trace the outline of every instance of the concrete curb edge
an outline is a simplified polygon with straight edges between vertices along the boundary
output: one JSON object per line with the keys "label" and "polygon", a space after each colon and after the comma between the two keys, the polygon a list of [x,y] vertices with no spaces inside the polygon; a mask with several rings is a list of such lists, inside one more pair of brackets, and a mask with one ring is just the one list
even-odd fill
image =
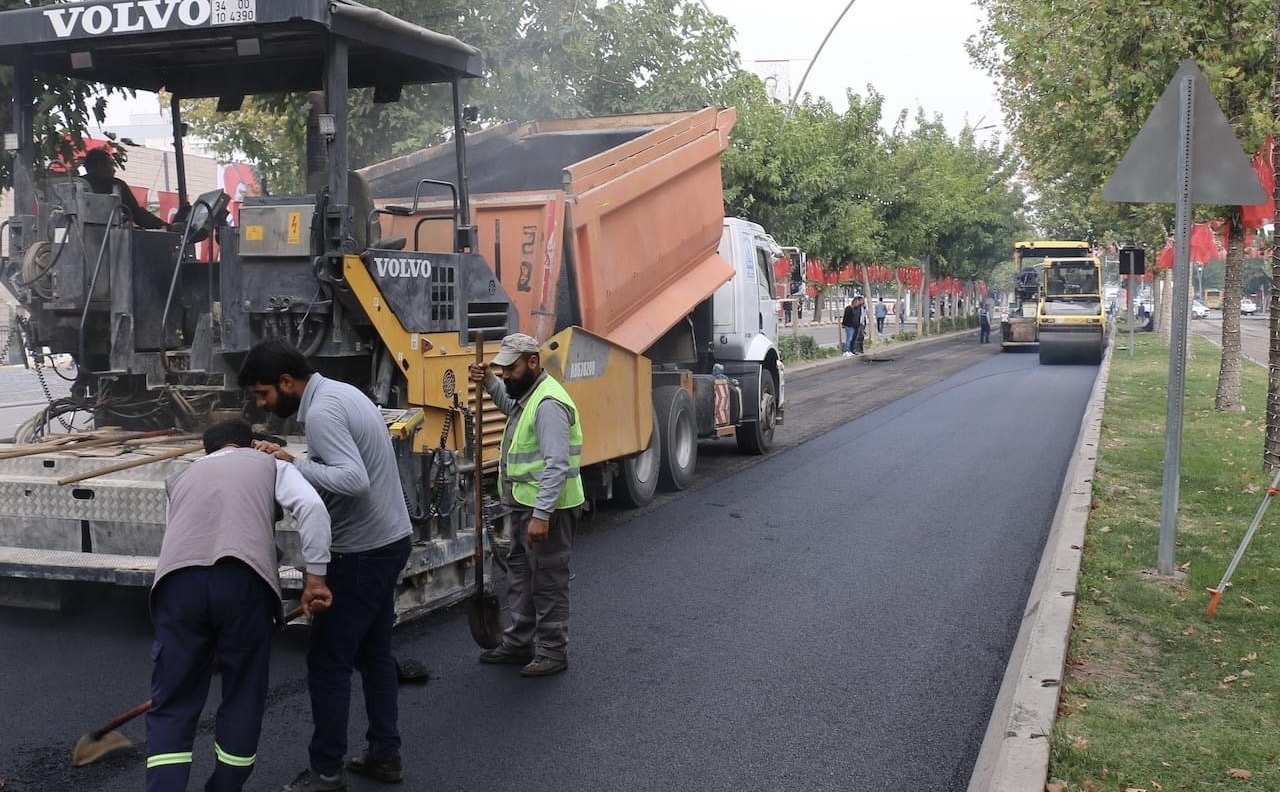
{"label": "concrete curb edge", "polygon": [[1050,749],[1049,736],[1056,717],[1060,690],[1064,674],[1085,532],[1090,513],[1092,487],[1113,346],[1110,342],[1089,399],[1036,576],[967,792],[1044,792],[1047,782]]}
{"label": "concrete curb edge", "polygon": [[842,364],[856,364],[876,362],[876,358],[914,347],[932,344],[968,333],[977,334],[977,328],[967,328],[967,329],[932,335],[907,341],[877,344],[881,347],[879,351],[868,352],[856,358],[845,358],[838,355],[786,366],[784,370],[787,381],[805,378]]}

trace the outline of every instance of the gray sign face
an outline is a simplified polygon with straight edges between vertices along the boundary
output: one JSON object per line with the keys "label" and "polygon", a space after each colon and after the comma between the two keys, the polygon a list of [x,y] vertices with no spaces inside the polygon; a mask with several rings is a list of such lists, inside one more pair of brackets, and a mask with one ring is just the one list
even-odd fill
{"label": "gray sign face", "polygon": [[1195,204],[1250,205],[1263,203],[1267,199],[1248,159],[1200,70],[1192,60],[1182,63],[1103,190],[1103,197],[1109,201],[1147,203],[1176,203],[1178,199],[1177,167],[1182,123],[1181,94],[1190,80],[1192,112],[1190,123],[1192,138],[1191,201]]}

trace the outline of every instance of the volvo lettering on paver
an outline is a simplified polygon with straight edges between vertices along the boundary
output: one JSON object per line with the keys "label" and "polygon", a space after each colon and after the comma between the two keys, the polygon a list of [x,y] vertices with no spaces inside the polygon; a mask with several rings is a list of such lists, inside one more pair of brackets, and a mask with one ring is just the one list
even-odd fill
{"label": "volvo lettering on paver", "polygon": [[256,0],[127,0],[106,5],[81,7],[50,7],[42,12],[48,18],[55,38],[66,38],[76,35],[94,36],[166,29],[175,21],[182,26],[199,27],[208,25],[252,22],[256,20]]}
{"label": "volvo lettering on paver", "polygon": [[431,264],[429,260],[412,258],[401,258],[380,257],[373,259],[378,277],[409,278],[428,278],[431,273]]}
{"label": "volvo lettering on paver", "polygon": [[579,380],[593,378],[597,376],[597,361],[593,360],[585,360],[571,362],[567,376],[567,380]]}

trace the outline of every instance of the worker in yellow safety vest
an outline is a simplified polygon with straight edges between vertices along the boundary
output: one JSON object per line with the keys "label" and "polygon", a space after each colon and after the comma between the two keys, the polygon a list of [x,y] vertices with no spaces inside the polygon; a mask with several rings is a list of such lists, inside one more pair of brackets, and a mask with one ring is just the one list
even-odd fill
{"label": "worker in yellow safety vest", "polygon": [[533,337],[518,333],[506,336],[490,365],[499,371],[498,377],[487,367],[472,363],[469,373],[471,381],[484,386],[497,407],[508,417],[501,447],[498,484],[502,503],[510,509],[511,544],[508,553],[508,597],[511,623],[504,631],[501,645],[480,654],[481,663],[523,666],[521,674],[527,677],[550,676],[568,668],[567,643],[569,620],[569,561],[579,513],[585,498],[580,472],[582,433],[578,410],[565,389],[541,367],[540,346]]}

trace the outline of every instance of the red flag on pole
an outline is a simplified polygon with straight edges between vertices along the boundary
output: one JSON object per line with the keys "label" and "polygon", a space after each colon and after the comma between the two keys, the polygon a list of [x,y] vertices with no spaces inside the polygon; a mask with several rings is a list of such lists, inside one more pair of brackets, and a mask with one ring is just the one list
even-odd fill
{"label": "red flag on pole", "polygon": [[1275,188],[1275,174],[1272,154],[1273,138],[1268,136],[1259,152],[1252,158],[1251,164],[1267,197],[1263,204],[1241,206],[1242,220],[1247,229],[1259,229],[1266,223],[1274,220],[1275,216],[1274,192]]}

